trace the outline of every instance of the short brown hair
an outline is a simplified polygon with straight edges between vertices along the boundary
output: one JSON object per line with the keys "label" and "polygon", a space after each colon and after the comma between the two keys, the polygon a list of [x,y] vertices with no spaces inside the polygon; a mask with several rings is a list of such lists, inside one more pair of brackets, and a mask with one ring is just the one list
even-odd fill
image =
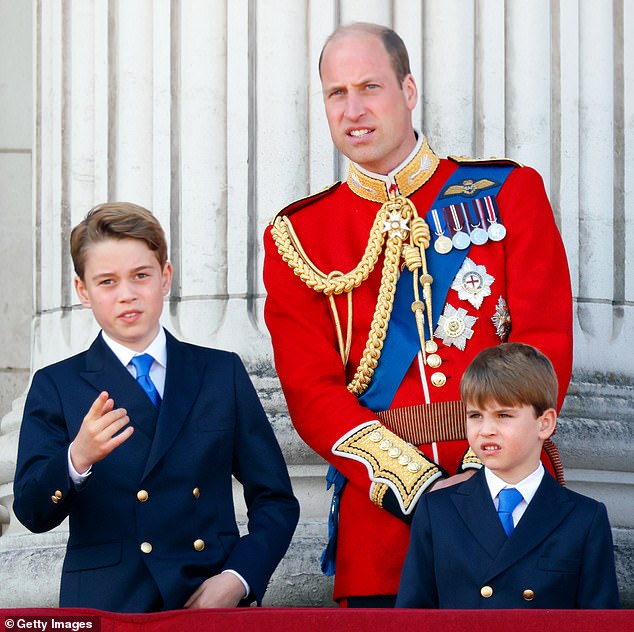
{"label": "short brown hair", "polygon": [[465,403],[473,403],[482,408],[492,401],[504,406],[531,405],[538,418],[549,408],[556,408],[558,388],[557,378],[550,360],[535,347],[521,343],[504,343],[482,350],[470,363],[462,377],[460,387],[461,397]]}
{"label": "short brown hair", "polygon": [[91,209],[83,220],[72,230],[70,237],[70,249],[75,271],[78,277],[83,280],[84,276],[87,251],[91,245],[110,239],[123,239],[130,238],[144,241],[153,252],[162,268],[167,261],[167,241],[163,230],[159,222],[151,212],[141,206],[127,202],[111,202],[98,205]]}
{"label": "short brown hair", "polygon": [[394,31],[388,27],[371,23],[356,22],[350,24],[341,26],[334,31],[327,39],[324,44],[321,51],[318,64],[319,74],[321,79],[321,70],[322,62],[325,50],[329,43],[334,40],[352,33],[363,33],[376,36],[381,40],[388,55],[392,66],[400,85],[407,75],[411,74],[409,58],[407,49],[401,37]]}

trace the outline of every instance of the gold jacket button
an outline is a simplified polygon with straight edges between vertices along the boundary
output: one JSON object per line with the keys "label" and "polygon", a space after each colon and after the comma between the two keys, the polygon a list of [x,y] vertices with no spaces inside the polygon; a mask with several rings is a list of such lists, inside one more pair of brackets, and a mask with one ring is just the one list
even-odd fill
{"label": "gold jacket button", "polygon": [[197,487],[195,487],[192,492],[194,497],[195,498],[199,498],[200,494],[200,489]]}
{"label": "gold jacket button", "polygon": [[431,379],[433,386],[440,388],[446,384],[447,379],[444,373],[439,371],[432,374]]}
{"label": "gold jacket button", "polygon": [[481,588],[480,593],[483,598],[490,598],[493,594],[493,590],[491,586],[486,585]]}
{"label": "gold jacket button", "polygon": [[530,589],[525,589],[527,590],[524,590],[522,595],[524,600],[528,601],[532,601],[534,599],[535,595],[534,591]]}
{"label": "gold jacket button", "polygon": [[51,497],[52,503],[56,504],[62,499],[63,495],[61,491],[57,489]]}
{"label": "gold jacket button", "polygon": [[149,497],[149,493],[145,490],[139,490],[136,495],[138,501],[143,503],[147,501]]}
{"label": "gold jacket button", "polygon": [[140,545],[140,549],[143,553],[148,554],[152,552],[152,545],[148,542],[144,542]]}
{"label": "gold jacket button", "polygon": [[198,539],[194,541],[193,546],[195,550],[199,552],[204,550],[205,546],[205,543],[203,539]]}
{"label": "gold jacket button", "polygon": [[427,357],[427,365],[432,368],[438,368],[442,365],[442,361],[441,357],[437,354],[433,353],[435,354],[429,354]]}

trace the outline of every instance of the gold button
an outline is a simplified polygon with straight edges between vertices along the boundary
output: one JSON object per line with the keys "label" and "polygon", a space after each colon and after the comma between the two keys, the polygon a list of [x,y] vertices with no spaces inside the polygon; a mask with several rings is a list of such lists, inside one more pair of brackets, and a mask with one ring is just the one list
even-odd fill
{"label": "gold button", "polygon": [[148,542],[144,542],[140,545],[140,549],[143,553],[148,554],[152,552],[152,545]]}
{"label": "gold button", "polygon": [[434,369],[440,367],[442,363],[442,359],[439,355],[434,353],[427,356],[427,365]]}
{"label": "gold button", "polygon": [[57,504],[59,502],[59,498],[58,498],[55,496],[51,496],[51,499],[54,504]]}
{"label": "gold button", "polygon": [[447,380],[446,376],[441,372],[436,372],[432,374],[431,379],[432,384],[436,387],[441,387],[445,385]]}
{"label": "gold button", "polygon": [[523,591],[523,595],[524,600],[528,601],[532,601],[534,599],[535,595],[534,591],[530,589],[527,589]]}
{"label": "gold button", "polygon": [[192,492],[194,497],[197,498],[199,498],[200,494],[200,489],[197,487],[195,487]]}
{"label": "gold button", "polygon": [[493,591],[492,587],[486,585],[481,588],[480,592],[482,597],[485,598],[489,598],[493,595]]}
{"label": "gold button", "polygon": [[425,344],[425,349],[426,353],[430,354],[434,354],[436,353],[438,349],[438,345],[435,341],[430,339],[430,340],[426,341]]}
{"label": "gold button", "polygon": [[61,491],[60,490],[56,490],[54,494],[54,495],[57,499],[61,499],[62,497],[63,496]]}
{"label": "gold button", "polygon": [[136,495],[139,502],[145,502],[148,500],[149,496],[148,492],[145,490],[139,490]]}
{"label": "gold button", "polygon": [[205,546],[205,543],[203,539],[198,539],[194,541],[193,545],[195,550],[199,552],[204,550]]}

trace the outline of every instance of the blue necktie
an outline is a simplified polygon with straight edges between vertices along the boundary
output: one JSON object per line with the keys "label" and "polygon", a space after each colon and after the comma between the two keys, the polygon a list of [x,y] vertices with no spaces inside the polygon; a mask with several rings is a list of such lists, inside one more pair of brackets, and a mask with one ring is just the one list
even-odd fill
{"label": "blue necktie", "polygon": [[512,513],[519,503],[523,498],[520,492],[514,488],[505,488],[500,491],[498,495],[499,504],[497,510],[500,520],[505,531],[509,537],[514,528]]}
{"label": "blue necktie", "polygon": [[156,388],[149,375],[150,368],[154,362],[154,358],[148,354],[144,354],[135,356],[130,360],[136,370],[136,380],[146,393],[154,405],[158,408],[160,408],[161,398]]}

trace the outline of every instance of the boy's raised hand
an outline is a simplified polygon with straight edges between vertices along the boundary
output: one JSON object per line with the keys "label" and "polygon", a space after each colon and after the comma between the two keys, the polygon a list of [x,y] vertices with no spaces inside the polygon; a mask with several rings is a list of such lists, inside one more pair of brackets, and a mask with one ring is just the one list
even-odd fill
{"label": "boy's raised hand", "polygon": [[110,399],[107,392],[103,391],[99,395],[84,418],[81,427],[70,448],[70,455],[73,466],[78,473],[83,474],[95,463],[103,459],[132,435],[134,430],[132,426],[123,429],[130,421],[125,408],[114,409],[114,401]]}

